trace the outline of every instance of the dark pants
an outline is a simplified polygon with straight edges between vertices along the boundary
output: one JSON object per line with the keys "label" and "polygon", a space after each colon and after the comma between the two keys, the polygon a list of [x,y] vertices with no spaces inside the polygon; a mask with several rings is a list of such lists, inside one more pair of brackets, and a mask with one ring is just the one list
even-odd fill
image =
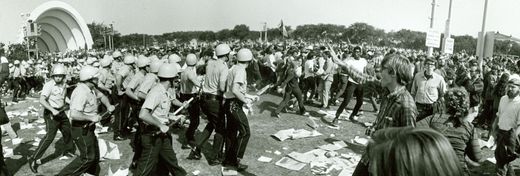
{"label": "dark pants", "polygon": [[182,176],[187,175],[186,171],[180,166],[178,164],[177,158],[172,146],[172,139],[170,135],[162,133],[155,135],[156,132],[141,134],[141,139],[142,153],[139,159],[137,169],[134,175],[142,176],[155,175],[154,171],[156,171],[158,165],[164,165],[164,168],[168,170],[173,176]]}
{"label": "dark pants", "polygon": [[71,133],[71,125],[66,115],[63,111],[58,114],[59,115],[53,116],[49,110],[45,109],[43,116],[45,120],[46,124],[46,134],[40,142],[32,157],[35,160],[40,159],[53,141],[55,137],[58,130],[62,133],[63,139],[65,145],[62,151],[64,153],[71,152],[69,153],[74,153],[74,144],[72,140]]}
{"label": "dark pants", "polygon": [[19,78],[14,78],[13,85],[13,96],[12,101],[17,101],[18,99],[18,98],[22,97],[24,90],[25,84],[22,78],[18,77]]}
{"label": "dark pants", "polygon": [[[317,87],[315,78],[313,76],[309,76],[311,77],[304,78],[304,80],[303,93],[302,91],[304,101],[306,101],[310,99],[315,95]],[[310,90],[310,97],[307,96],[307,94]]]}
{"label": "dark pants", "polygon": [[299,113],[302,114],[305,112],[305,109],[302,94],[302,93],[299,87],[297,85],[296,87],[286,86],[285,88],[285,92],[284,97],[282,101],[279,105],[275,111],[277,114],[281,112],[283,108],[285,108],[291,99],[291,98],[293,94],[296,98],[298,102],[299,108]]}
{"label": "dark pants", "polygon": [[493,100],[485,100],[483,103],[482,113],[479,116],[477,121],[479,125],[482,125],[491,126],[495,119],[496,115],[496,113],[493,113]]}
{"label": "dark pants", "polygon": [[228,145],[226,145],[225,160],[223,163],[228,164],[234,165],[238,165],[239,160],[243,158],[250,136],[250,130],[249,123],[247,117],[242,108],[243,104],[240,100],[236,99],[227,99],[225,103],[224,107],[226,111],[227,121],[227,130],[226,141]]}
{"label": "dark pants", "polygon": [[209,138],[214,130],[215,132],[213,146],[213,153],[215,159],[221,159],[224,145],[224,138],[226,131],[226,119],[225,112],[222,106],[222,98],[215,95],[203,94],[201,106],[200,106],[204,114],[207,116],[208,122],[206,126],[201,135],[202,139],[196,146],[200,148]]}
{"label": "dark pants", "polygon": [[348,83],[348,77],[346,76],[340,75],[336,78],[338,78],[338,84],[335,91],[333,91],[337,93],[333,96],[330,97],[334,97],[330,100],[334,101],[338,100],[344,93],[347,87]]}
{"label": "dark pants", "polygon": [[433,115],[434,111],[433,104],[426,104],[416,103],[416,105],[418,113],[416,120],[417,122],[431,115]]}
{"label": "dark pants", "polygon": [[83,126],[91,122],[85,121],[72,121],[72,129],[71,127],[72,136],[78,150],[80,151],[80,155],[76,158],[63,169],[58,175],[69,176],[75,176],[80,175],[84,173],[88,173],[92,175],[99,175],[100,167],[99,163],[100,159],[98,140],[94,133],[95,127],[94,125],[86,127]]}
{"label": "dark pants", "polygon": [[[0,153],[0,176],[10,176],[11,174],[9,172],[5,163],[3,153]],[[0,142],[0,150],[1,149],[2,149],[2,146]],[[2,136],[2,135],[0,135],[0,140],[1,142]],[[0,151],[3,151],[1,150]]]}
{"label": "dark pants", "polygon": [[122,95],[121,97],[120,108],[120,113],[119,117],[116,117],[116,122],[120,125],[118,130],[121,135],[127,135],[134,124],[136,123],[141,106],[140,105],[141,103],[137,101],[132,99],[126,95]]}
{"label": "dark pants", "polygon": [[518,144],[518,137],[514,136],[515,134],[513,130],[508,131],[502,130],[498,130],[497,137],[497,147],[495,151],[496,165],[496,174],[500,176],[514,176],[515,174],[511,162],[515,160],[518,156],[517,150]]}
{"label": "dark pants", "polygon": [[350,116],[350,118],[354,117],[358,112],[362,105],[363,101],[363,85],[354,83],[349,81],[346,88],[346,92],[343,95],[343,102],[342,102],[337,110],[336,114],[336,118],[339,118],[344,109],[345,109],[354,95],[356,96],[356,103],[352,112]]}
{"label": "dark pants", "polygon": [[190,122],[189,126],[185,133],[186,139],[190,145],[195,145],[195,133],[200,123],[200,117],[199,119],[200,114],[200,110],[199,101],[197,97],[197,94],[181,94],[180,97],[182,101],[186,101],[190,99],[190,98],[194,98],[194,99],[190,104],[188,109]]}

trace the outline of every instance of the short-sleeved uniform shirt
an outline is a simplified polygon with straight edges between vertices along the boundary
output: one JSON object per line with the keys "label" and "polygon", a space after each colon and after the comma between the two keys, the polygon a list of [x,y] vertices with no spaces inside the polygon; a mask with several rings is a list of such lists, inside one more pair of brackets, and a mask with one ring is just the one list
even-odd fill
{"label": "short-sleeved uniform shirt", "polygon": [[236,97],[233,92],[233,86],[235,83],[239,83],[239,91],[245,94],[247,91],[247,78],[246,67],[242,65],[234,65],[230,70],[227,79],[227,84],[226,91],[224,94],[224,98],[229,99],[234,98]]}
{"label": "short-sleeved uniform shirt", "polygon": [[223,60],[217,59],[209,59],[206,66],[206,71],[205,80],[203,86],[203,92],[215,95],[218,95],[220,85],[220,81],[226,79],[228,74],[228,69],[226,65]]}
{"label": "short-sleeved uniform shirt", "polygon": [[51,107],[56,108],[62,108],[65,104],[66,87],[65,89],[66,84],[59,85],[53,80],[49,80],[51,81],[46,82],[43,87],[41,92],[41,96],[45,98]]}
{"label": "short-sleeved uniform shirt", "polygon": [[115,85],[115,79],[114,75],[110,72],[111,71],[105,68],[103,68],[99,70],[98,84],[102,85],[110,89],[111,88]]}
{"label": "short-sleeved uniform shirt", "polygon": [[123,80],[122,81],[122,87],[125,88],[126,88],[130,81],[134,73],[134,70],[128,65],[122,65],[118,70],[117,74],[121,76]]}
{"label": "short-sleeved uniform shirt", "polygon": [[145,76],[141,71],[137,71],[133,76],[132,75],[129,82],[126,86],[125,89],[127,89],[136,90],[136,89],[142,82]]}
{"label": "short-sleeved uniform shirt", "polygon": [[147,109],[151,111],[151,115],[159,120],[162,124],[166,124],[168,121],[168,116],[171,105],[171,101],[173,98],[173,96],[170,91],[167,91],[164,86],[160,84],[156,84],[150,91],[147,96],[145,100],[141,109]]}
{"label": "short-sleeved uniform shirt", "polygon": [[186,67],[182,73],[181,72],[180,81],[180,92],[183,94],[193,94],[198,92],[198,90],[197,86],[199,86],[200,82],[199,83],[198,78],[196,72],[196,68],[194,67]]}
{"label": "short-sleeved uniform shirt", "polygon": [[93,115],[97,114],[97,110],[99,105],[99,102],[95,90],[91,90],[86,84],[82,83],[78,83],[77,87],[74,89],[71,95],[70,105],[70,109],[78,111],[88,115]]}
{"label": "short-sleeved uniform shirt", "polygon": [[142,83],[140,84],[136,90],[138,92],[140,92],[146,95],[147,95],[152,88],[159,82],[159,80],[156,74],[151,73],[147,73],[143,79]]}

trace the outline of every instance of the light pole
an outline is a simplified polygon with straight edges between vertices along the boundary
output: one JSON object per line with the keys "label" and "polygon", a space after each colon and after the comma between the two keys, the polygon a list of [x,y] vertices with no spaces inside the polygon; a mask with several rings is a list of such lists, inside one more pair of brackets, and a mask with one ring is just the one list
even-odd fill
{"label": "light pole", "polygon": [[446,51],[446,47],[447,39],[451,38],[450,37],[450,24],[452,8],[452,4],[453,0],[450,0],[449,7],[448,17],[446,21],[446,25],[445,30],[442,50],[444,54]]}
{"label": "light pole", "polygon": [[487,13],[488,0],[485,0],[484,11],[483,15],[483,19],[481,31],[479,35],[479,38],[477,46],[477,55],[479,58],[479,66],[482,70],[482,65],[484,54],[485,36],[485,28]]}
{"label": "light pole", "polygon": [[[434,18],[435,10],[436,0],[432,0],[432,8],[431,13],[430,24],[430,28],[433,28],[434,24]],[[432,56],[433,54],[433,47],[428,47],[428,56]]]}

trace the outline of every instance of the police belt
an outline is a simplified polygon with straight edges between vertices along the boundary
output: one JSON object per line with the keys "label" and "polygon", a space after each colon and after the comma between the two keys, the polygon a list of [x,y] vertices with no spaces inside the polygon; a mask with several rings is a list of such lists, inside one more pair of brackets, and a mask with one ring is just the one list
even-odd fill
{"label": "police belt", "polygon": [[202,96],[203,99],[206,100],[212,100],[221,101],[223,98],[224,97],[212,94],[207,93],[203,93]]}
{"label": "police belt", "polygon": [[153,125],[150,125],[145,122],[139,124],[139,127],[141,131],[139,132],[142,134],[156,134],[156,132],[160,131],[160,128],[157,127]]}

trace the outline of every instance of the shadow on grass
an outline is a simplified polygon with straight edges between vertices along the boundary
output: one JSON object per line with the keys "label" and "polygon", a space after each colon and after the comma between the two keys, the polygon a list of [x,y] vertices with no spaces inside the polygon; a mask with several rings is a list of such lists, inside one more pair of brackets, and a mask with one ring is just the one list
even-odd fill
{"label": "shadow on grass", "polygon": [[272,112],[276,111],[275,110],[278,106],[279,105],[273,102],[268,101],[264,101],[258,105],[257,106],[259,109],[261,114],[262,113],[267,110],[267,111]]}
{"label": "shadow on grass", "polygon": [[28,159],[27,159],[33,152],[29,150],[32,146],[29,142],[23,142],[25,143],[20,143],[13,151],[14,155],[21,155],[22,157],[18,159],[6,158],[5,157],[5,162],[8,169],[10,173],[14,175],[19,171],[21,167],[28,163]]}

